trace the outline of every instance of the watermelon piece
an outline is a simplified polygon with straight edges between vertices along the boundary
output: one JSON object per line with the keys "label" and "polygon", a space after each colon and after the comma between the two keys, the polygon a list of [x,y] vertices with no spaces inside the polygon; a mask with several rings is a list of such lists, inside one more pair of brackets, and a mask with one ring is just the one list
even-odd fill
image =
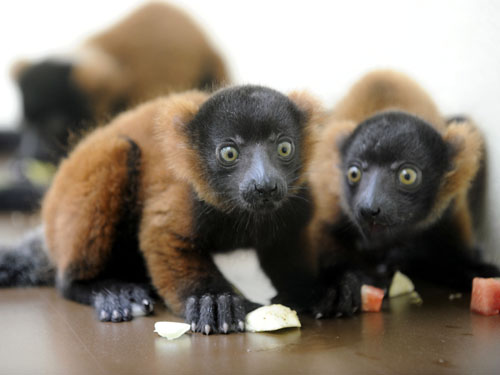
{"label": "watermelon piece", "polygon": [[496,315],[500,313],[500,280],[493,278],[481,278],[477,277],[473,279],[471,301],[470,310],[486,316]]}
{"label": "watermelon piece", "polygon": [[380,312],[382,304],[382,301],[384,297],[384,290],[368,285],[362,285],[361,289],[362,307],[362,311],[367,312]]}

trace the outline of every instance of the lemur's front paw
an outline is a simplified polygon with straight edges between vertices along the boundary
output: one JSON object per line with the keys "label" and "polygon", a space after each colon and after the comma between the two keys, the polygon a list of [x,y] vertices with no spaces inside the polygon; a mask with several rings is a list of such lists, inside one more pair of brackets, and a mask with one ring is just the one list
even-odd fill
{"label": "lemur's front paw", "polygon": [[318,301],[313,308],[313,314],[317,319],[322,318],[347,316],[348,318],[361,309],[361,281],[355,274],[348,272],[342,276],[338,282],[325,288]]}
{"label": "lemur's front paw", "polygon": [[94,300],[93,304],[100,321],[104,321],[119,322],[131,320],[134,316],[149,315],[153,310],[154,306],[154,302],[147,289],[135,284],[119,285],[115,288],[99,292],[94,295]]}
{"label": "lemur's front paw", "polygon": [[185,312],[186,321],[190,324],[192,332],[201,332],[207,335],[213,333],[220,333],[241,332],[245,330],[245,325],[244,323],[246,314],[259,306],[237,295],[230,293],[222,293],[220,294],[205,294],[201,296],[191,296],[187,298]]}

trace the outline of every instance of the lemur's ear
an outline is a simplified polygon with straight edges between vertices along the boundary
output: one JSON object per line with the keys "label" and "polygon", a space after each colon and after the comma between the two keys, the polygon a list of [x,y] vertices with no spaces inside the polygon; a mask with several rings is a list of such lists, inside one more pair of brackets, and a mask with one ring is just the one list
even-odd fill
{"label": "lemur's ear", "polygon": [[482,135],[476,126],[470,121],[450,122],[443,135],[444,140],[448,146],[451,157],[451,169],[447,174],[441,189],[440,194],[447,195],[449,194],[454,195],[458,192],[468,188],[474,179],[480,167],[481,162],[484,156],[484,144]]}
{"label": "lemur's ear", "polygon": [[434,222],[436,217],[439,217],[449,205],[451,200],[460,197],[466,197],[469,189],[481,166],[484,156],[484,148],[483,137],[475,125],[469,121],[451,121],[447,126],[443,135],[443,139],[447,144],[450,157],[450,166],[442,181],[431,215],[425,221],[425,223]]}
{"label": "lemur's ear", "polygon": [[312,123],[317,123],[321,121],[324,113],[321,103],[313,96],[309,93],[305,91],[295,91],[288,94],[289,99],[297,106],[300,111],[304,116],[307,122]]}
{"label": "lemur's ear", "polygon": [[214,205],[218,203],[217,197],[207,183],[206,172],[202,162],[198,151],[189,138],[186,129],[187,124],[191,121],[198,112],[202,104],[208,99],[209,94],[198,91],[191,91],[183,93],[171,95],[164,100],[163,106],[156,119],[155,130],[155,135],[160,139],[162,146],[165,151],[165,167],[170,169],[179,180],[184,181],[192,186],[200,198]]}

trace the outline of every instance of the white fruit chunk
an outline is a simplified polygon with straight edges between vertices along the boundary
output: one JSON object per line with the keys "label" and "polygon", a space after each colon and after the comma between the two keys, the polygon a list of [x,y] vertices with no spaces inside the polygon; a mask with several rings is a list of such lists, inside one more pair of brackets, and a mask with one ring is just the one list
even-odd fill
{"label": "white fruit chunk", "polygon": [[273,305],[264,306],[253,311],[246,315],[245,323],[246,331],[255,332],[273,331],[285,328],[296,327],[301,327],[301,324],[298,318],[296,311],[292,310],[289,308],[280,304],[275,304]]}
{"label": "white fruit chunk", "polygon": [[414,285],[410,279],[405,275],[398,271],[397,270],[393,277],[389,290],[389,297],[395,297],[413,292],[415,290]]}
{"label": "white fruit chunk", "polygon": [[165,337],[169,340],[175,339],[181,336],[185,333],[190,330],[190,325],[185,323],[173,322],[165,321],[155,322],[155,328],[154,332],[157,332],[160,336]]}

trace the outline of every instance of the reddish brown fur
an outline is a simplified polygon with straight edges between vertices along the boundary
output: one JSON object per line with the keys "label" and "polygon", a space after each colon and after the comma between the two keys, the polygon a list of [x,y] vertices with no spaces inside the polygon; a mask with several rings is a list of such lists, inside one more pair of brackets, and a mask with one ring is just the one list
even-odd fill
{"label": "reddish brown fur", "polygon": [[196,151],[191,147],[183,128],[188,121],[195,115],[204,97],[200,95],[196,101],[188,102],[179,97],[179,99],[173,98],[162,108],[158,111],[157,120],[158,124],[166,124],[166,126],[157,126],[155,130],[155,135],[160,142],[163,150],[169,150],[164,156],[169,169],[176,179],[185,183],[192,185],[198,195],[204,200],[215,206],[220,204],[206,182],[203,168],[201,167],[199,157]]}
{"label": "reddish brown fur", "polygon": [[[195,91],[154,100],[118,117],[108,125],[95,131],[83,139],[61,166],[43,203],[42,212],[48,247],[58,270],[58,276],[63,277],[68,269],[77,269],[76,277],[85,280],[95,277],[109,254],[114,228],[123,198],[121,194],[127,181],[126,158],[130,145],[124,136],[133,140],[141,150],[140,186],[138,198],[142,211],[139,233],[139,242],[154,286],[174,313],[181,314],[184,307],[182,297],[187,291],[220,273],[209,255],[200,252],[193,246],[192,191],[196,192],[200,198],[216,206],[221,205],[204,179],[203,169],[198,156],[188,140],[184,128],[197,112],[200,106],[207,98],[207,94]],[[291,99],[309,115],[309,121],[315,118],[317,103],[305,94],[292,94]]]}
{"label": "reddish brown fur", "polygon": [[[88,39],[77,52],[75,57],[75,67],[71,75],[78,86],[89,98],[94,117],[99,121],[105,120],[115,112],[117,103],[122,101],[130,107],[158,96],[200,87],[203,81],[211,79],[221,85],[229,83],[230,79],[224,61],[197,24],[185,13],[173,6],[159,2],[152,2],[141,7],[119,22],[108,29]],[[30,64],[24,60],[14,64],[11,70],[13,76],[18,77]]]}
{"label": "reddish brown fur", "polygon": [[[145,247],[167,252],[172,251],[178,242],[169,237],[169,226],[175,227],[175,233],[190,234],[189,205],[186,196],[190,189],[189,183],[178,179],[168,168],[168,160],[156,136],[157,128],[172,125],[159,121],[161,111],[165,108],[171,108],[179,119],[189,120],[206,96],[199,92],[190,92],[152,101],[118,117],[111,124],[95,131],[84,139],[61,165],[43,202],[42,215],[45,226],[48,247],[58,270],[58,276],[62,277],[69,267],[78,269],[82,264],[91,266],[82,268],[76,278],[89,279],[97,275],[110,251],[120,207],[123,203],[123,190],[127,180],[127,153],[130,146],[124,135],[133,140],[141,148],[141,184],[138,198],[145,205],[141,227],[140,240],[145,242]],[[151,259],[146,255],[146,261],[151,267],[153,282],[165,279],[154,266],[155,254],[152,250]],[[165,233],[156,234],[154,228],[163,228]],[[176,139],[179,144],[184,141],[180,132]],[[187,114],[186,108],[196,110]],[[165,291],[159,287],[160,293]]]}
{"label": "reddish brown fur", "polygon": [[439,132],[445,129],[445,122],[432,100],[429,96],[418,84],[401,73],[389,70],[382,70],[369,73],[356,83],[352,87],[349,92],[338,104],[333,112],[334,119],[353,121],[358,124],[367,118],[381,111],[398,109],[417,116],[434,125]]}
{"label": "reddish brown fur", "polygon": [[476,126],[470,122],[463,123],[453,123],[449,124],[443,136],[444,139],[455,147],[455,154],[453,158],[454,167],[447,175],[439,192],[436,205],[430,215],[423,223],[423,225],[428,225],[436,220],[453,201],[456,220],[459,230],[458,234],[462,236],[464,243],[471,245],[474,241],[474,235],[468,200],[468,192],[484,157],[484,141],[482,136]]}
{"label": "reddish brown fur", "polygon": [[[116,98],[116,94],[125,88],[129,102],[135,104],[166,93],[181,91],[198,87],[206,75],[212,75],[215,80],[222,84],[229,80],[223,61],[212,47],[204,34],[191,18],[175,7],[164,3],[152,2],[140,8],[111,28],[89,39],[83,48],[98,51],[96,61],[89,60],[75,69],[75,79],[94,99],[96,104],[106,103],[109,96]],[[92,80],[91,77],[101,78],[93,72],[102,68],[102,55],[99,59],[99,53],[111,59],[110,65],[114,62],[114,74],[109,74],[100,81]]]}
{"label": "reddish brown fur", "polygon": [[340,213],[341,188],[342,182],[342,175],[338,169],[341,161],[338,149],[338,142],[352,132],[357,124],[351,121],[336,121],[334,126],[328,126],[324,128],[318,128],[316,136],[317,141],[312,153],[311,160],[307,174],[309,178],[311,193],[313,200],[313,210],[314,214],[306,230],[308,240],[311,249],[314,253],[319,248],[334,248],[333,239],[329,234],[324,231],[325,225],[331,225],[339,219]]}
{"label": "reddish brown fur", "polygon": [[324,232],[324,228],[336,223],[341,213],[342,197],[341,193],[343,176],[340,167],[339,142],[350,134],[360,122],[377,113],[387,110],[401,110],[417,116],[432,124],[442,135],[444,140],[454,145],[456,151],[453,157],[454,169],[448,173],[439,191],[435,206],[429,215],[420,225],[424,228],[439,219],[447,207],[453,202],[457,225],[465,243],[473,243],[473,232],[467,199],[468,190],[478,170],[483,154],[483,140],[477,128],[471,123],[453,123],[447,126],[445,121],[430,98],[418,85],[403,74],[390,71],[377,71],[368,74],[355,84],[346,97],[337,105],[324,128],[320,129],[319,140],[310,168],[309,179],[314,199],[314,216],[308,228],[309,237],[313,244],[312,248],[318,252],[318,248],[329,249],[335,248],[334,239]]}
{"label": "reddish brown fur", "polygon": [[[304,168],[309,165],[311,162],[317,141],[318,130],[325,120],[326,116],[321,104],[318,100],[305,91],[296,91],[289,94],[289,98],[293,101],[302,112],[306,114],[307,118],[307,125],[304,130],[304,136],[302,150],[302,161]],[[299,182],[299,186],[305,183],[307,179],[306,173],[302,173],[302,177]]]}
{"label": "reddish brown fur", "polygon": [[[85,277],[94,277],[99,272],[111,246],[111,242],[122,204],[123,189],[127,178],[127,155],[129,144],[124,138],[116,138],[108,140],[103,131],[98,131],[88,138],[88,143],[77,148],[73,153],[77,158],[83,161],[76,168],[73,160],[67,160],[62,163],[57,176],[57,182],[45,198],[43,210],[46,226],[46,237],[59,270],[63,270],[75,263],[86,264]],[[99,189],[104,185],[107,189]]]}

